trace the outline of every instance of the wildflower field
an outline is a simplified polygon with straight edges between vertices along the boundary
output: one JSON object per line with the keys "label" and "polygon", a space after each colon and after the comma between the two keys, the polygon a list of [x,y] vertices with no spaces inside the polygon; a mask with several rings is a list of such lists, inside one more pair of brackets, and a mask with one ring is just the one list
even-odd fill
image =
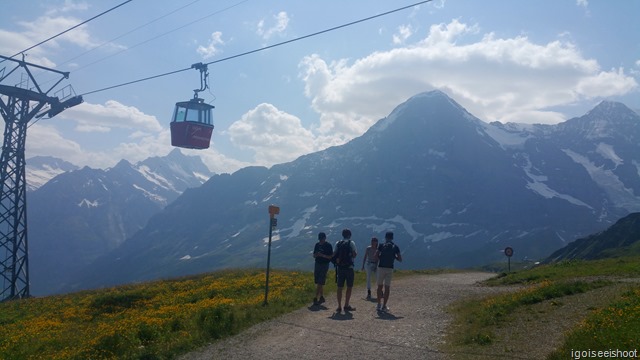
{"label": "wildflower field", "polygon": [[519,289],[505,293],[458,303],[451,309],[456,315],[456,333],[450,339],[460,346],[470,346],[478,352],[478,347],[488,347],[497,342],[496,330],[509,327],[514,312],[532,305],[547,302],[561,305],[565,297],[607,287],[624,289],[604,301],[610,305],[591,308],[589,313],[584,314],[584,319],[572,330],[564,335],[562,346],[547,358],[552,359],[565,359],[572,358],[572,351],[577,349],[594,351],[615,349],[631,351],[635,349],[640,350],[640,287],[640,257],[627,257],[589,261],[573,260],[506,274],[487,280],[486,285],[516,285]]}
{"label": "wildflower field", "polygon": [[597,309],[584,320],[568,336],[562,348],[552,354],[548,359],[567,359],[574,349],[579,349],[593,351],[609,351],[613,349],[624,351],[635,351],[636,356],[640,350],[640,286],[627,291],[616,301],[606,308]]}
{"label": "wildflower field", "polygon": [[313,275],[308,272],[274,271],[270,272],[268,305],[264,307],[265,275],[263,270],[224,271],[182,279],[159,281],[95,291],[88,291],[65,295],[34,298],[0,303],[0,359],[167,359],[203,345],[215,339],[234,334],[254,324],[298,308],[309,302],[314,292]]}

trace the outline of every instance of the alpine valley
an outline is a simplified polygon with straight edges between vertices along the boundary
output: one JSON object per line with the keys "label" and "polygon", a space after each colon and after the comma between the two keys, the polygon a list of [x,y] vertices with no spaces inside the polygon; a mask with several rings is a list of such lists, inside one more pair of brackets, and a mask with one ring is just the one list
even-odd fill
{"label": "alpine valley", "polygon": [[[325,231],[333,244],[339,239],[342,228],[350,228],[360,253],[355,263],[362,261],[362,253],[372,236],[382,237],[391,229],[404,257],[398,268],[469,267],[505,260],[504,248],[513,247],[515,261],[543,259],[575,239],[606,229],[622,217],[640,210],[640,116],[621,103],[603,101],[583,116],[555,125],[489,124],[476,118],[441,91],[430,91],[412,97],[357,138],[345,144],[300,157],[294,161],[270,167],[248,167],[231,174],[216,174],[201,186],[185,190],[182,195],[147,220],[139,219],[131,226],[122,220],[119,235],[100,245],[113,249],[82,269],[76,268],[74,277],[64,281],[66,291],[205,272],[220,268],[266,266],[269,225],[268,205],[275,204],[281,208],[271,248],[271,265],[277,267],[311,269],[313,261],[311,254],[318,232]],[[40,252],[32,258],[32,267],[48,258],[71,259],[70,245],[52,244],[43,248],[42,243],[51,226],[77,228],[79,234],[69,243],[95,255],[94,238],[82,233],[102,227],[114,227],[114,218],[133,220],[143,211],[131,207],[103,208],[103,202],[90,200],[80,207],[81,200],[99,198],[76,194],[90,179],[104,198],[120,196],[114,183],[105,184],[96,173],[55,192],[58,199],[45,198],[40,192],[62,184],[64,173],[32,194],[32,208],[42,206],[59,218],[45,226],[35,213],[30,219],[34,246],[40,241]],[[133,169],[120,164],[110,171],[125,173]],[[82,211],[86,214],[81,220],[68,214]]]}

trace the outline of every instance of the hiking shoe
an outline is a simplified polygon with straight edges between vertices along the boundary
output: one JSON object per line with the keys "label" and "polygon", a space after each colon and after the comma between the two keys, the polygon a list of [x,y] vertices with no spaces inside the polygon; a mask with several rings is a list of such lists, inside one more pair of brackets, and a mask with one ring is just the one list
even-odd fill
{"label": "hiking shoe", "polygon": [[321,304],[325,302],[325,298],[322,296],[321,296],[318,303]]}
{"label": "hiking shoe", "polygon": [[376,306],[376,310],[379,311],[383,310],[382,309],[382,308],[381,304],[377,304]]}
{"label": "hiking shoe", "polygon": [[389,312],[390,310],[387,306],[383,306],[381,310],[383,312]]}
{"label": "hiking shoe", "polygon": [[347,311],[355,311],[355,308],[349,305],[345,305],[344,308],[345,313]]}
{"label": "hiking shoe", "polygon": [[317,298],[313,298],[313,305],[318,305],[319,303]]}
{"label": "hiking shoe", "polygon": [[340,307],[339,306],[336,310],[336,313],[340,314],[342,312],[342,308]]}

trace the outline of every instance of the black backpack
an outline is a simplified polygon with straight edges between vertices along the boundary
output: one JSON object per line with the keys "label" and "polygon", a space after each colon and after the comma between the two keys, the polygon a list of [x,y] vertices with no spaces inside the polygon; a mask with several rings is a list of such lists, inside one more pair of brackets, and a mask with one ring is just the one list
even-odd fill
{"label": "black backpack", "polygon": [[354,265],[353,260],[351,244],[351,240],[345,240],[343,239],[336,244],[336,254],[334,257],[333,261],[336,266],[346,267]]}
{"label": "black backpack", "polygon": [[393,266],[395,259],[395,244],[392,242],[386,242],[380,245],[378,249],[380,253],[379,258],[379,266],[384,267],[389,267],[393,268]]}

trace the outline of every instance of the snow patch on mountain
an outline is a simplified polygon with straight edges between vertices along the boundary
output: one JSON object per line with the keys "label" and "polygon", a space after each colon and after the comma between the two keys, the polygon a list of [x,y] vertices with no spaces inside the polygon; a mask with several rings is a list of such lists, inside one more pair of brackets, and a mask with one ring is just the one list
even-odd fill
{"label": "snow patch on mountain", "polygon": [[279,181],[269,192],[267,196],[264,198],[263,198],[262,202],[266,202],[270,200],[274,195],[277,190],[281,185],[281,184]]}
{"label": "snow patch on mountain", "polygon": [[[275,242],[281,240],[281,238],[280,234],[278,230],[275,230],[272,234],[272,239],[271,237],[272,242]],[[269,236],[262,238],[262,240],[266,247],[269,241]]]}
{"label": "snow patch on mountain", "polygon": [[632,189],[626,188],[624,184],[616,175],[613,171],[604,168],[593,163],[586,157],[568,149],[562,149],[573,161],[583,166],[595,183],[599,185],[607,194],[614,204],[631,212],[640,211],[640,197],[635,196]]}
{"label": "snow patch on mountain", "polygon": [[548,177],[544,175],[537,175],[532,172],[533,166],[528,156],[529,155],[525,156],[527,163],[523,168],[526,174],[531,180],[527,183],[526,187],[536,193],[548,199],[556,197],[567,201],[575,205],[584,206],[592,210],[592,207],[585,203],[569,195],[561,194],[556,191],[552,189],[546,184],[544,182],[548,180]]}
{"label": "snow patch on mountain", "polygon": [[612,145],[607,144],[603,143],[599,143],[596,149],[596,152],[605,158],[611,160],[616,166],[616,167],[621,165],[623,164],[623,160],[617,155]]}
{"label": "snow patch on mountain", "polygon": [[101,204],[96,200],[92,201],[87,199],[83,199],[77,205],[78,207],[82,207],[93,208],[97,207]]}
{"label": "snow patch on mountain", "polygon": [[485,133],[498,143],[503,149],[523,148],[526,141],[532,137],[530,134],[523,132],[521,127],[515,128],[515,124],[511,124],[511,131],[507,130],[502,124],[484,124],[484,129]]}
{"label": "snow patch on mountain", "polygon": [[161,196],[157,194],[151,192],[135,184],[132,184],[134,188],[140,191],[144,194],[144,196],[158,203],[160,203],[166,205],[168,202],[167,198]]}
{"label": "snow patch on mountain", "polygon": [[429,241],[433,243],[448,239],[454,237],[460,237],[461,235],[448,232],[438,232],[440,233],[436,233],[426,236],[425,238],[425,242]]}
{"label": "snow patch on mountain", "polygon": [[303,212],[302,218],[295,221],[291,228],[291,233],[286,237],[289,238],[296,237],[300,235],[301,231],[307,228],[306,224],[312,214],[317,211],[318,206],[314,205],[313,207],[306,208]]}
{"label": "snow patch on mountain", "polygon": [[[137,169],[147,180],[163,188],[178,192],[175,187],[172,183],[162,176],[152,171],[149,167],[145,165],[140,165]],[[184,175],[185,177],[189,176],[185,171],[175,166],[171,166],[170,164],[170,168],[177,173]]]}

